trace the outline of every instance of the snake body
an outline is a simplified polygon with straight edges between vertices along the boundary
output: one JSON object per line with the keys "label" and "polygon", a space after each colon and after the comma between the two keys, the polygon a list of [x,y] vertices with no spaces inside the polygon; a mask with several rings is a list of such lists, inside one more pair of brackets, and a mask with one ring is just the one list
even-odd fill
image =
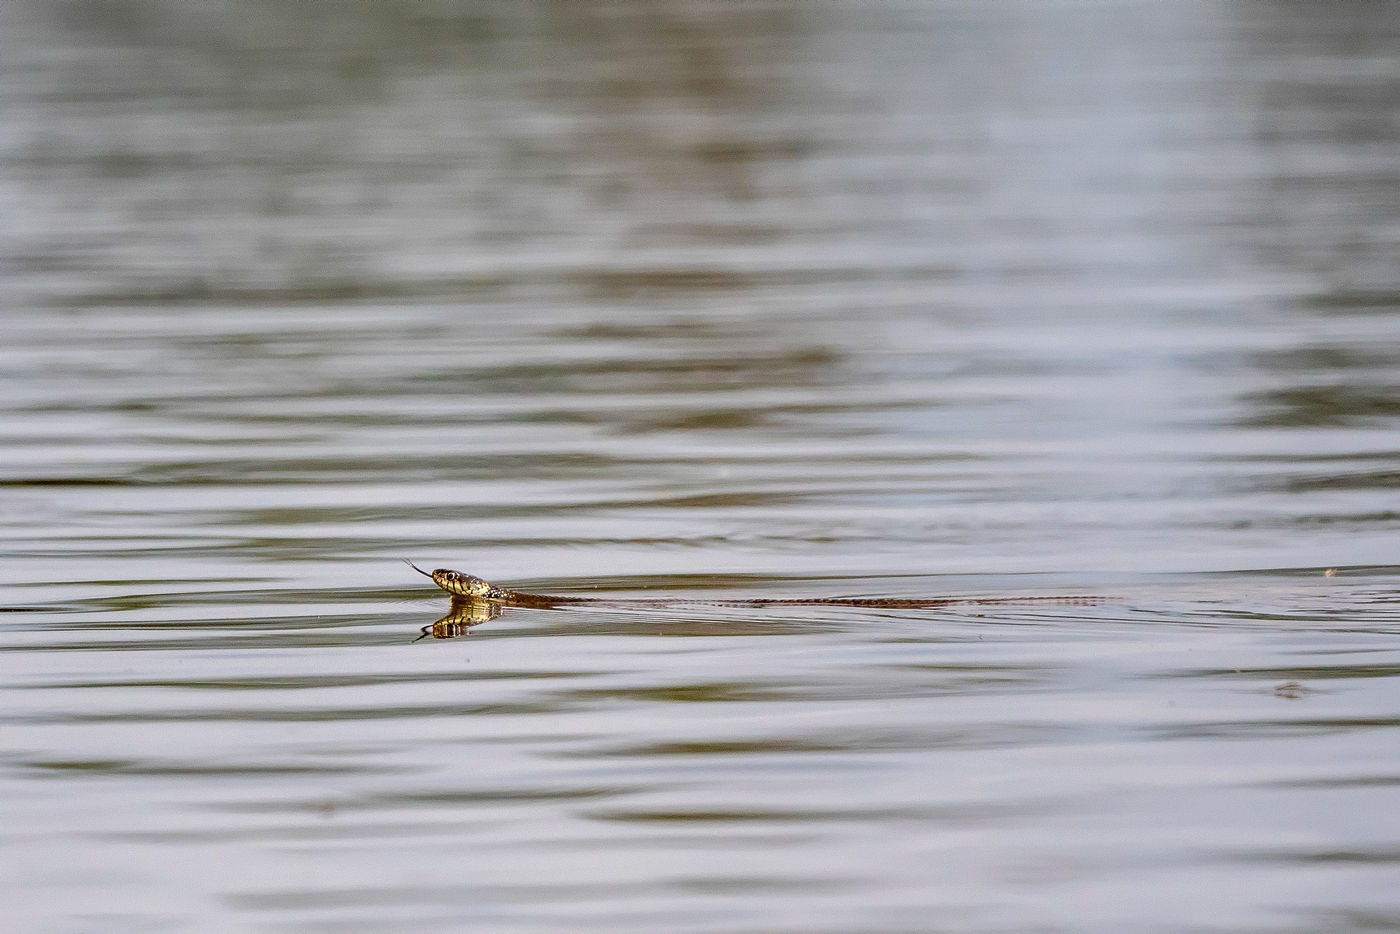
{"label": "snake body", "polygon": [[1038,604],[1042,605],[1082,606],[1102,604],[1106,597],[1089,595],[982,598],[943,597],[939,598],[874,598],[852,597],[712,599],[681,598],[659,599],[627,599],[536,594],[511,590],[491,583],[479,577],[451,569],[440,568],[428,573],[409,562],[405,562],[417,572],[432,579],[435,584],[458,600],[481,602],[499,606],[547,609],[578,605],[604,605],[657,608],[693,605],[747,608],[779,606],[833,606],[882,609],[924,609],[961,606]]}

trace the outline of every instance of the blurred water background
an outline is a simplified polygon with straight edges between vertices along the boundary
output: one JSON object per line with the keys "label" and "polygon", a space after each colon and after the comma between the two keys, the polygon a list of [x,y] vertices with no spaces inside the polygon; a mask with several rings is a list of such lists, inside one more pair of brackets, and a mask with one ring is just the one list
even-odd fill
{"label": "blurred water background", "polygon": [[[0,900],[11,932],[759,932],[1400,931],[1400,391],[1400,4],[1388,2],[957,2],[234,2],[9,0],[0,7],[0,586]],[[882,612],[828,608],[510,611],[457,639],[413,641],[447,604],[401,557],[543,592],[685,596],[1109,594],[1105,606]]]}

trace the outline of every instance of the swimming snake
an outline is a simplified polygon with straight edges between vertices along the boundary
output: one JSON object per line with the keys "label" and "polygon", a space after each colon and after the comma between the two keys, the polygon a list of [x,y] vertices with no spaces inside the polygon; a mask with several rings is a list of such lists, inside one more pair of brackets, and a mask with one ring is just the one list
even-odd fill
{"label": "swimming snake", "polygon": [[1107,598],[1088,595],[1058,596],[1029,596],[990,598],[941,597],[937,598],[881,598],[845,597],[701,599],[680,597],[676,598],[650,599],[562,596],[521,592],[504,588],[473,575],[450,569],[441,568],[428,572],[405,560],[415,571],[428,577],[457,600],[485,603],[498,606],[548,609],[580,605],[603,605],[662,608],[691,605],[733,607],[806,606],[837,606],[884,609],[921,609],[964,606],[1038,604],[1043,605],[1083,606],[1103,603]]}

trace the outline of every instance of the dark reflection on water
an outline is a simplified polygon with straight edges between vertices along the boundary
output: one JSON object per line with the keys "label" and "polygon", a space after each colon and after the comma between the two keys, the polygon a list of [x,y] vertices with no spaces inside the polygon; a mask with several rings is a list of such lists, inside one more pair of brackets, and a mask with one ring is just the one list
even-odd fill
{"label": "dark reflection on water", "polygon": [[[1390,3],[744,3],[703,2],[214,4],[13,0],[0,5],[0,380],[0,802],[0,902],[14,931],[509,931],[1352,931],[1397,928],[1400,575],[1396,572],[1400,254],[1400,6]],[[462,568],[528,592],[644,598],[1113,594],[1102,607],[991,606],[885,611],[846,607],[600,607],[460,615],[398,559]]]}

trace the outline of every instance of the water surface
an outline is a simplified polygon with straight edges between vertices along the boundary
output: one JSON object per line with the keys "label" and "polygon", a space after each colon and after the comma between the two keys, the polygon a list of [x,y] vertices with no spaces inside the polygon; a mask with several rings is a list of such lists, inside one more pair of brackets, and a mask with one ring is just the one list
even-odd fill
{"label": "water surface", "polygon": [[[1373,931],[1400,928],[1400,563],[1398,344],[1400,13],[1389,3],[380,4],[248,9],[163,1],[50,5],[21,0],[0,10],[0,189],[7,209],[0,297],[0,559],[5,589],[0,624],[0,898],[16,931],[677,931],[720,932]],[[448,605],[401,557],[540,592],[628,597],[995,596],[1102,593],[1105,604],[880,611],[827,607],[510,610],[456,639],[417,639]]]}

